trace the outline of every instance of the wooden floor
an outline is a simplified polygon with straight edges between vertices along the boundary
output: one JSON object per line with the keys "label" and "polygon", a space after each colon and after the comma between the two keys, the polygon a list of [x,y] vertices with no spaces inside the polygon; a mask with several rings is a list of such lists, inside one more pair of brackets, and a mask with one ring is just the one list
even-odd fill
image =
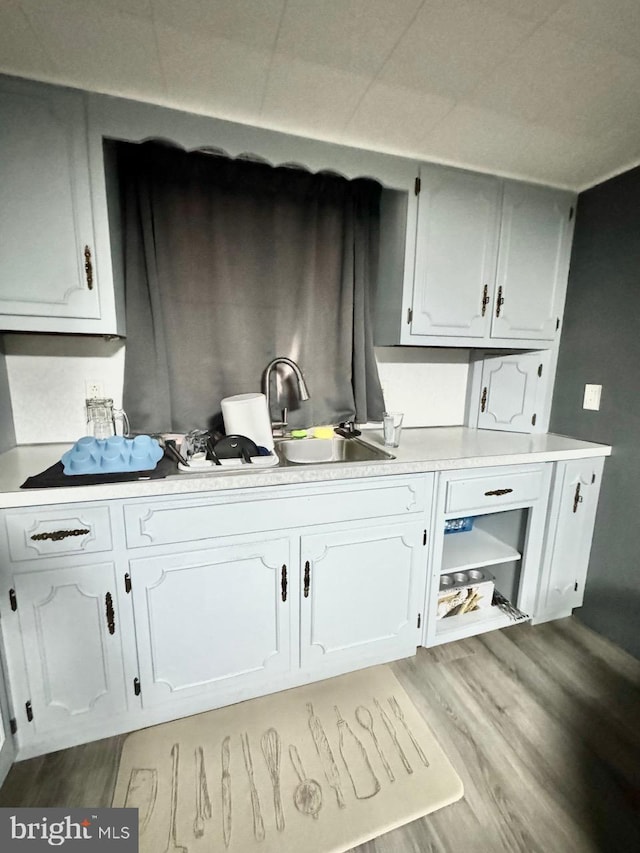
{"label": "wooden floor", "polygon": [[[539,626],[522,625],[430,650],[421,649],[416,657],[393,665],[396,674],[429,723],[464,783],[465,796],[457,803],[357,848],[358,853],[502,853],[565,853],[603,851],[621,853],[640,849],[640,663],[572,618]],[[116,737],[15,764],[0,792],[0,806],[110,806],[123,737]]]}

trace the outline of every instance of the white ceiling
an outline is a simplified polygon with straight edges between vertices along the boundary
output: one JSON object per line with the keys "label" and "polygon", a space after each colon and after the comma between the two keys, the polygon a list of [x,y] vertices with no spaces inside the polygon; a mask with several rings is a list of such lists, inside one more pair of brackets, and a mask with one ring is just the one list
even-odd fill
{"label": "white ceiling", "polygon": [[640,0],[248,0],[0,0],[0,69],[5,72],[128,97],[340,143],[580,189],[640,163]]}

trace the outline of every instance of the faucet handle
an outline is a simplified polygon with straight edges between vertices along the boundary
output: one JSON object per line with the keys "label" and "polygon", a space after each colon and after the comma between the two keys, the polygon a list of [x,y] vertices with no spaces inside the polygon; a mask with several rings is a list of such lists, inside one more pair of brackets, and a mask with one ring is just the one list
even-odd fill
{"label": "faucet handle", "polygon": [[281,421],[272,421],[271,424],[272,430],[272,434],[277,437],[281,437],[285,435],[286,429],[288,425],[287,419],[288,415],[288,408],[284,407],[281,411]]}
{"label": "faucet handle", "polygon": [[335,433],[345,438],[352,438],[357,437],[361,435],[361,431],[356,428],[354,421],[349,421],[340,423],[340,425],[334,429]]}

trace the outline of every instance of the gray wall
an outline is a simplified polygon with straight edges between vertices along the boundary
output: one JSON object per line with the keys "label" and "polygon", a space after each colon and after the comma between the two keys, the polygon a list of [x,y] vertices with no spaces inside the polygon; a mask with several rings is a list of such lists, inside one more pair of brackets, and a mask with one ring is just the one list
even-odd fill
{"label": "gray wall", "polygon": [[[606,461],[583,609],[576,611],[577,618],[640,658],[640,167],[580,194],[578,202],[576,227],[569,280],[568,295],[551,418],[551,431],[613,445],[613,456]],[[598,413],[581,409],[585,383],[603,384],[601,407]]]}
{"label": "gray wall", "polygon": [[12,448],[16,445],[10,393],[9,389],[2,336],[0,336],[0,453]]}

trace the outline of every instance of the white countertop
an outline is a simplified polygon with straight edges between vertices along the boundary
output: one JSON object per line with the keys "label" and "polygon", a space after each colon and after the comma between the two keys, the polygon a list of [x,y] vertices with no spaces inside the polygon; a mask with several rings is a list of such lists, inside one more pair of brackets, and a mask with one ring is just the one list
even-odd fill
{"label": "white countertop", "polygon": [[[400,447],[391,450],[397,459],[351,463],[331,463],[260,469],[256,471],[237,471],[209,469],[206,473],[172,475],[164,479],[134,481],[122,483],[40,489],[20,489],[20,485],[30,476],[37,474],[54,464],[71,445],[63,444],[22,445],[0,455],[0,508],[137,497],[194,493],[217,490],[267,486],[482,467],[552,461],[611,455],[611,447],[553,434],[527,434],[471,429],[464,427],[434,427],[403,429]],[[362,437],[370,443],[383,446],[381,430],[367,430]]]}

